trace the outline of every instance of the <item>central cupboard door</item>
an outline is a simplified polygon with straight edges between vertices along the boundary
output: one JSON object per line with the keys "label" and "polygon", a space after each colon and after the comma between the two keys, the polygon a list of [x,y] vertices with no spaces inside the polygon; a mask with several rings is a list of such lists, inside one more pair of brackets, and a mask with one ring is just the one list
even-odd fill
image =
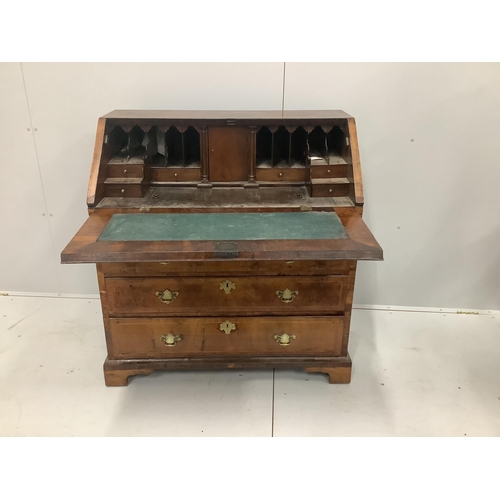
{"label": "central cupboard door", "polygon": [[209,181],[214,182],[247,181],[248,177],[250,162],[250,149],[249,132],[248,128],[240,127],[227,126],[225,127],[209,127]]}

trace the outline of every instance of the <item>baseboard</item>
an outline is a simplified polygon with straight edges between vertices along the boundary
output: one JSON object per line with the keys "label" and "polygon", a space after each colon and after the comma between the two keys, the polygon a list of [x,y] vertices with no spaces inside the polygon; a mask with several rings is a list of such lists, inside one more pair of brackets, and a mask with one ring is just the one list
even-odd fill
{"label": "baseboard", "polygon": [[95,300],[100,298],[99,294],[77,294],[57,293],[33,292],[11,291],[0,291],[0,296],[25,297],[53,298],[63,298],[82,299]]}
{"label": "baseboard", "polygon": [[[500,310],[467,309],[449,308],[420,307],[410,306],[383,305],[371,304],[353,304],[353,309],[358,310],[398,311],[399,312],[422,312],[429,313],[479,315],[500,315]],[[0,296],[27,297],[56,298],[65,298],[78,299],[97,300],[100,298],[99,294],[79,294],[32,292],[8,291],[1,291]]]}
{"label": "baseboard", "polygon": [[373,310],[386,311],[409,312],[419,312],[430,313],[451,314],[478,315],[500,315],[500,310],[467,309],[457,308],[441,308],[425,307],[385,305],[363,304],[353,304],[353,309],[360,310]]}

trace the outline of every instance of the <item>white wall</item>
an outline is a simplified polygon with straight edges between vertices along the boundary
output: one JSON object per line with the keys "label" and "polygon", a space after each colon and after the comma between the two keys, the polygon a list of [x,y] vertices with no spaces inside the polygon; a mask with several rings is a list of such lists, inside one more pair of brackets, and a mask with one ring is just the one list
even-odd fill
{"label": "white wall", "polygon": [[[382,263],[360,263],[356,288],[355,303],[491,309],[500,309],[500,195],[500,64],[286,63],[284,109],[343,109],[357,119],[365,189],[365,219],[384,249],[386,261]],[[97,118],[113,109],[281,109],[283,97],[283,63],[230,63],[0,64],[1,211],[0,290],[66,293],[97,293],[97,287],[93,265],[59,265],[59,253],[86,218],[85,199]]]}

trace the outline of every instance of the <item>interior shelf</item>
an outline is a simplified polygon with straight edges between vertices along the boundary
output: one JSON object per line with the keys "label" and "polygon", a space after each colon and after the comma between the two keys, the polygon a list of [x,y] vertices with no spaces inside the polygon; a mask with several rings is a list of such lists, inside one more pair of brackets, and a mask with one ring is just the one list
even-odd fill
{"label": "interior shelf", "polygon": [[338,126],[328,129],[318,126],[308,131],[301,125],[291,132],[283,126],[275,128],[263,126],[256,134],[256,167],[261,168],[286,168],[290,167],[301,168],[318,165],[339,165],[347,163],[341,154],[345,147],[345,134]]}
{"label": "interior shelf", "polygon": [[119,125],[111,131],[108,139],[115,153],[109,164],[124,164],[134,162],[144,162],[145,158],[150,165],[157,167],[200,167],[200,133],[193,127],[188,127],[183,132],[174,126],[164,129],[155,126],[146,131],[137,126],[132,127],[130,132],[126,132]]}
{"label": "interior shelf", "polygon": [[271,159],[272,155],[272,151],[273,135],[268,127],[263,127],[256,133],[256,167],[271,167],[272,165]]}
{"label": "interior shelf", "polygon": [[146,152],[146,146],[147,140],[145,140],[146,135],[140,127],[136,126],[132,127],[129,132],[125,132],[122,128],[118,126],[113,129],[108,138],[108,141],[111,145],[115,153],[110,162],[116,164],[138,163],[143,162]]}
{"label": "interior shelf", "polygon": [[288,167],[290,163],[290,134],[285,127],[281,126],[277,130],[273,135],[272,162],[272,167]]}
{"label": "interior shelf", "polygon": [[304,167],[307,165],[308,147],[308,135],[303,127],[299,127],[291,134],[290,147],[290,164],[292,167],[297,166]]}
{"label": "interior shelf", "polygon": [[207,208],[213,209],[219,207],[248,210],[260,207],[265,204],[267,208],[309,210],[339,207],[354,207],[352,200],[347,196],[320,198],[311,197],[305,186],[296,187],[282,186],[262,187],[257,190],[251,190],[240,187],[227,187],[223,189],[199,189],[195,187],[160,186],[151,187],[143,199],[105,197],[99,204],[99,208],[139,208],[147,204],[153,208],[159,208],[163,207],[192,210]]}
{"label": "interior shelf", "polygon": [[316,126],[313,131],[309,133],[308,139],[309,145],[309,163],[311,166],[320,165],[327,165],[346,164],[345,159],[341,156],[340,152],[344,150],[345,146],[345,134],[337,125],[327,132],[323,127]]}

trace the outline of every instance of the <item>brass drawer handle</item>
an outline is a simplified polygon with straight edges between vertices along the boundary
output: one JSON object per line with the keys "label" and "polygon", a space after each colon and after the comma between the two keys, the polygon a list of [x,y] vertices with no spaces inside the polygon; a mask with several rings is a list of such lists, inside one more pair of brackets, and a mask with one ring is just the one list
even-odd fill
{"label": "brass drawer handle", "polygon": [[298,295],[299,291],[291,291],[290,289],[286,288],[285,290],[281,291],[276,291],[276,293],[281,300],[286,303],[292,302],[294,298]]}
{"label": "brass drawer handle", "polygon": [[159,291],[154,292],[161,302],[168,304],[169,304],[180,294],[177,292],[172,292],[168,289],[165,289],[163,292]]}
{"label": "brass drawer handle", "polygon": [[228,335],[232,332],[230,331],[236,330],[236,326],[235,324],[230,322],[231,321],[226,321],[220,324],[220,330],[222,331],[227,335]]}
{"label": "brass drawer handle", "polygon": [[292,341],[295,340],[296,336],[295,335],[291,335],[291,336],[286,333],[281,334],[283,335],[275,335],[274,338],[280,345],[284,347],[289,346]]}
{"label": "brass drawer handle", "polygon": [[219,290],[224,290],[226,294],[230,294],[231,290],[235,289],[235,283],[229,280],[224,280],[226,281],[221,282],[219,288],[221,289]]}
{"label": "brass drawer handle", "polygon": [[165,335],[161,335],[160,340],[168,347],[173,347],[179,342],[182,340],[181,336],[177,335],[169,334]]}

